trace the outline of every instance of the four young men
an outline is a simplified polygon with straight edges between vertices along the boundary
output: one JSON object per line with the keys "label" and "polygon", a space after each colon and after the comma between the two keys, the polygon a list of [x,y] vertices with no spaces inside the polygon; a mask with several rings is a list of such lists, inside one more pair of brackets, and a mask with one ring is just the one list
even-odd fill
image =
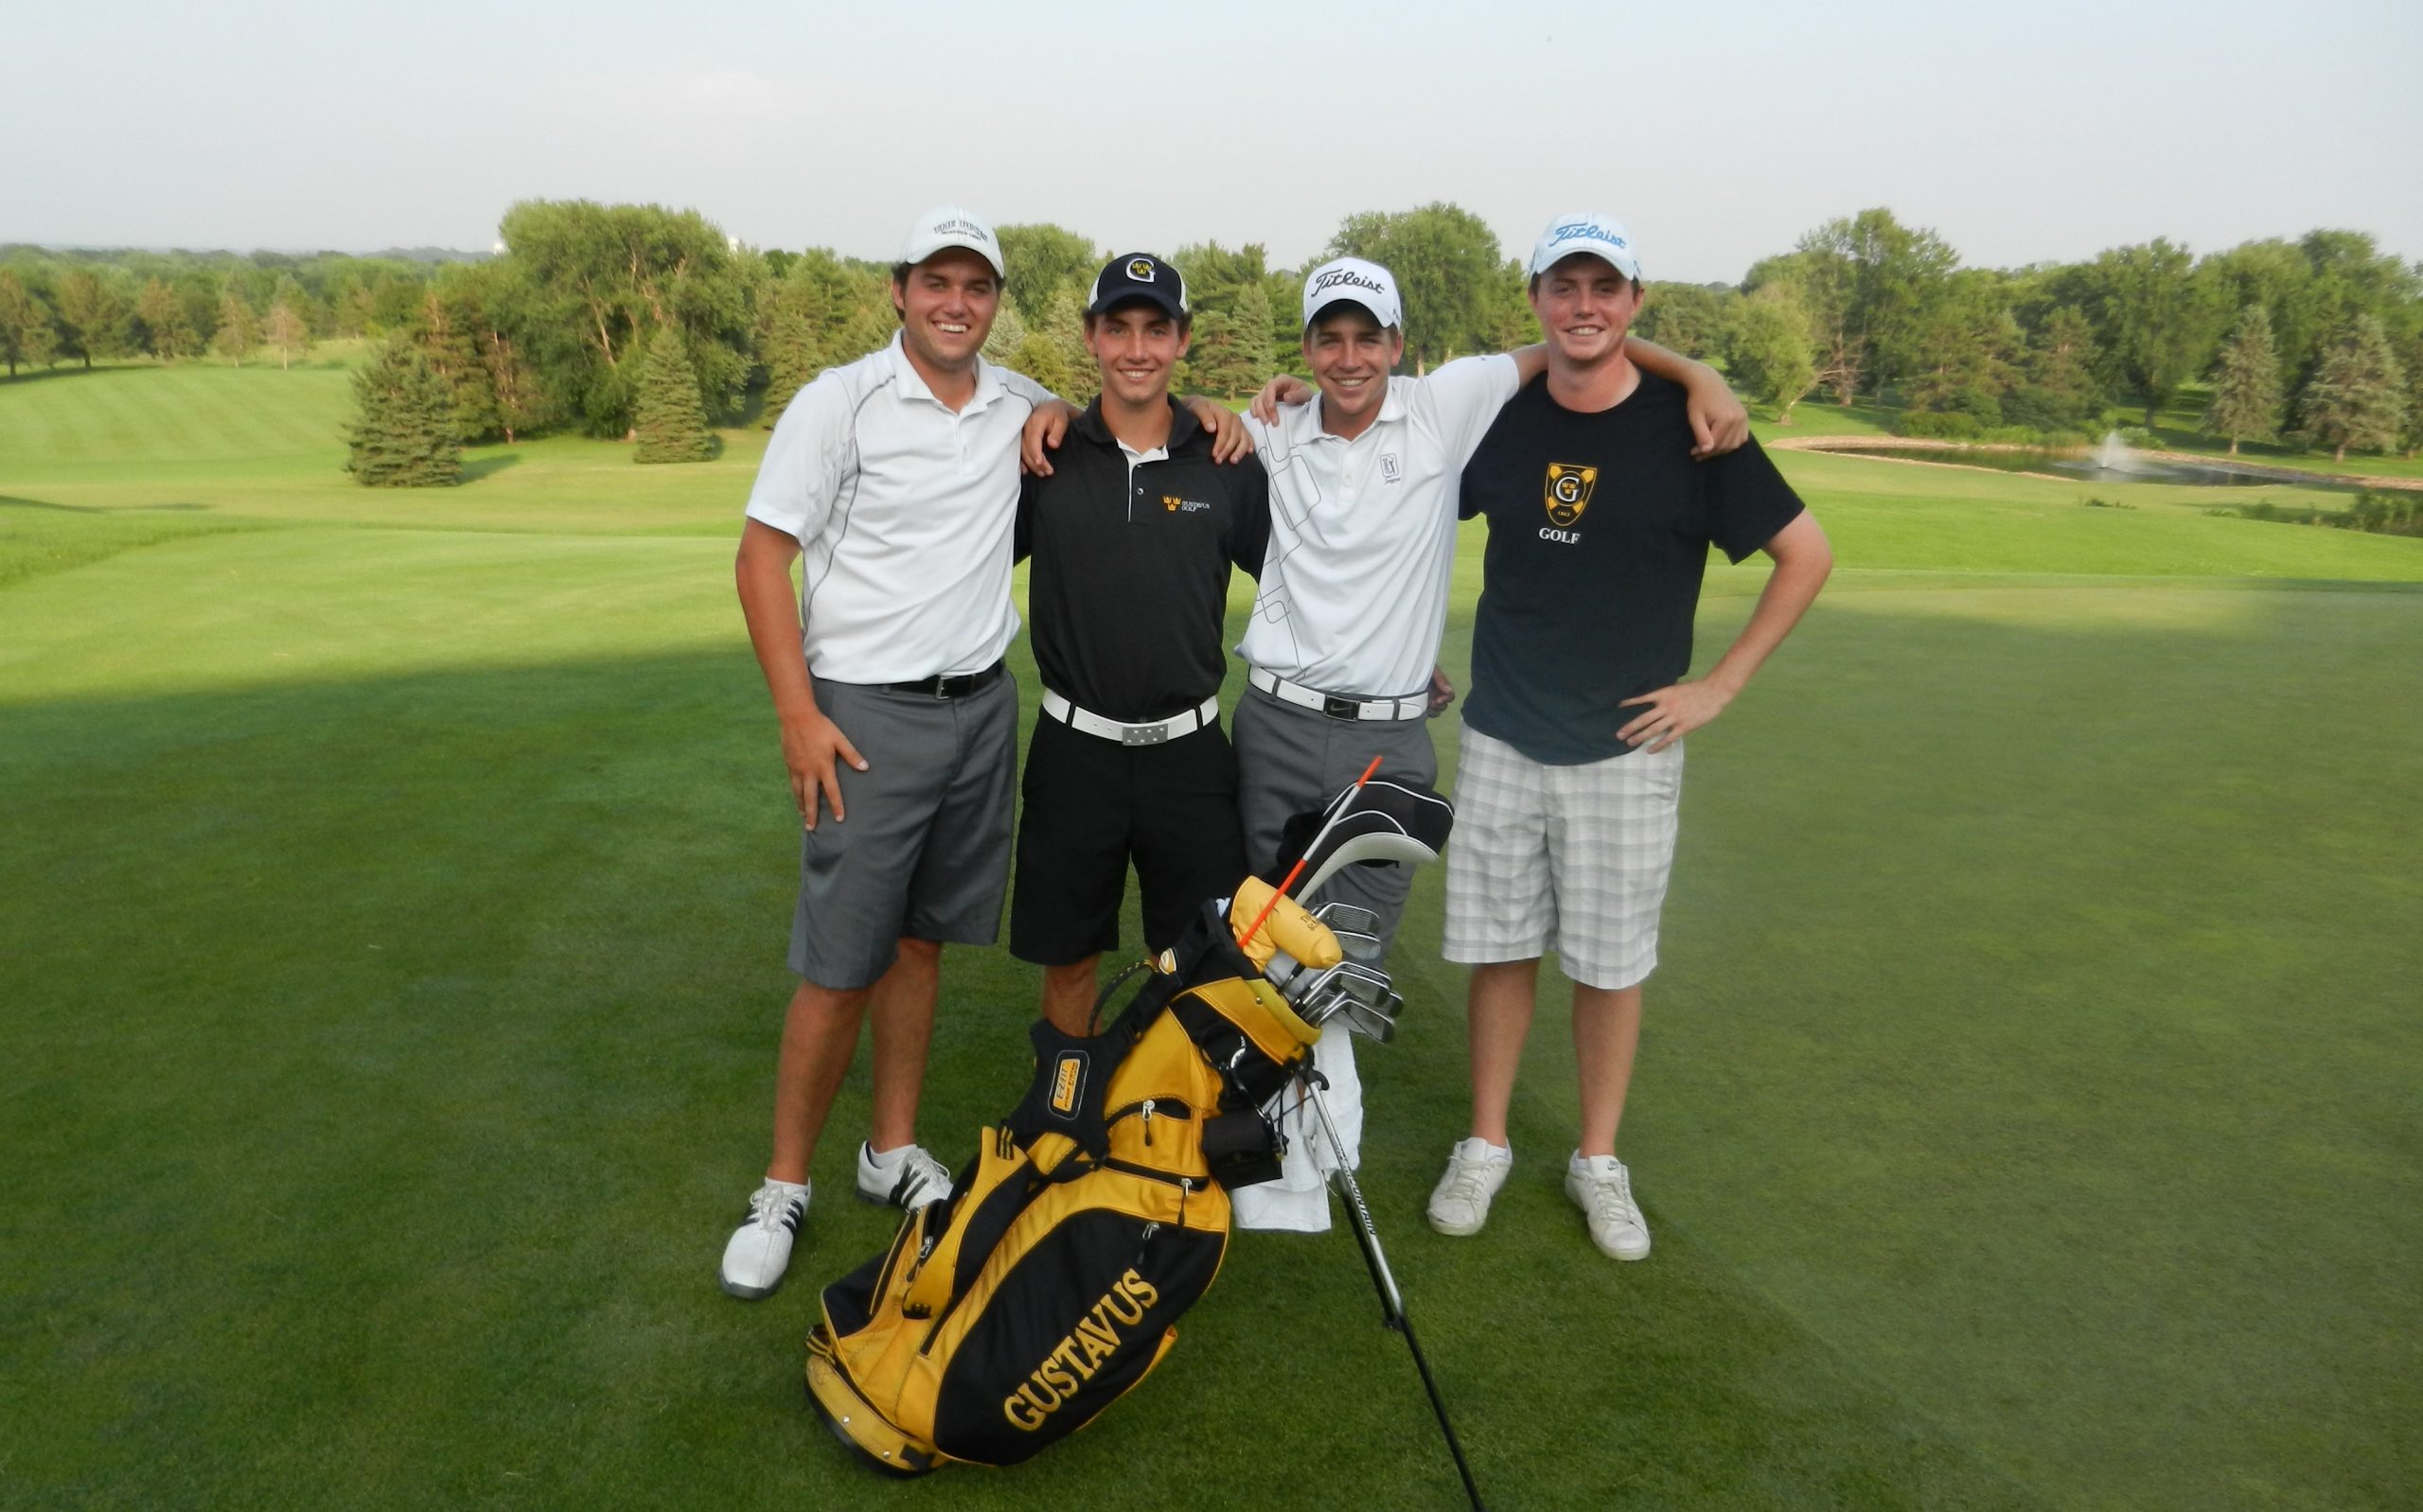
{"label": "four young men", "polygon": [[[1548,668],[1476,662],[1476,731],[1547,767],[1644,741],[1663,748],[1720,710],[1815,592],[1777,594],[1792,554],[1758,530],[1780,506],[1746,483],[1695,515],[1664,496],[1705,486],[1658,474],[1636,511],[1625,483],[1594,496],[1641,518],[1559,575],[1499,563],[1499,515],[1488,483],[1530,464],[1531,437],[1509,432],[1534,390],[1577,415],[1618,414],[1663,464],[1691,453],[1692,426],[1738,443],[1742,412],[1711,372],[1625,338],[1638,286],[1622,298],[1572,271],[1623,242],[1544,237],[1533,273],[1547,345],[1391,379],[1403,343],[1401,302],[1385,269],[1343,258],[1307,279],[1304,347],[1319,397],[1253,428],[1257,465],[1221,406],[1170,402],[1169,373],[1185,351],[1192,315],[1178,272],[1149,254],[1117,257],[1097,275],[1086,326],[1104,389],[1082,414],[979,356],[1005,275],[997,240],[974,215],[947,208],[920,219],[893,273],[902,332],[892,346],[818,378],[782,416],[752,498],[737,569],[741,599],[779,718],[805,838],[790,964],[800,976],[778,1061],[773,1160],[722,1262],[724,1290],[762,1297],[779,1282],[808,1198],[807,1161],[866,1015],[875,1017],[874,1123],[858,1161],[860,1196],[908,1206],[947,1192],[949,1175],[914,1142],[914,1114],[932,1022],[941,943],[994,939],[1008,860],[1017,698],[999,659],[1017,628],[1007,584],[1012,554],[1031,554],[1032,643],[1045,690],[1026,771],[1011,948],[1043,967],[1045,1016],[1081,1033],[1131,860],[1141,882],[1148,945],[1169,944],[1197,905],[1274,861],[1286,818],[1321,802],[1380,755],[1382,773],[1429,784],[1437,772],[1426,729],[1459,504],[1494,520],[1483,615],[1493,654],[1530,655],[1540,583],[1580,629]],[[1475,1120],[1430,1210],[1442,1232],[1475,1232],[1506,1169],[1504,1116],[1538,954],[1558,947],[1576,978],[1576,1036],[1585,1059],[1583,1156],[1613,1158],[1603,1046],[1636,1034],[1639,975],[1589,963],[1591,992],[1629,993],[1629,1014],[1590,1002],[1594,1039],[1583,1048],[1583,907],[1552,889],[1546,928],[1450,916],[1450,958],[1474,959]],[[1683,542],[1770,551],[1781,566],[1750,628],[1707,680],[1680,686],[1697,583],[1645,576],[1666,609],[1639,615],[1606,599],[1629,555],[1662,529]],[[1233,756],[1217,725],[1222,612],[1232,565],[1260,576]],[[1241,1223],[1325,1227],[1319,1173],[1302,1159],[1282,1183],[1236,1194]],[[1409,878],[1354,868],[1329,893],[1375,908],[1392,939]],[[1569,465],[1583,508],[1630,454],[1604,448],[1549,464],[1548,515]],[[1617,736],[1593,725],[1611,665],[1650,705]],[[1013,454],[1019,427],[1065,444],[1020,485]],[[1353,1107],[1352,1056],[1328,1036],[1322,1064]],[[1563,837],[1554,837],[1533,892],[1568,886]],[[1520,818],[1499,821],[1495,854],[1523,849]],[[1541,719],[1566,742],[1534,739]]]}

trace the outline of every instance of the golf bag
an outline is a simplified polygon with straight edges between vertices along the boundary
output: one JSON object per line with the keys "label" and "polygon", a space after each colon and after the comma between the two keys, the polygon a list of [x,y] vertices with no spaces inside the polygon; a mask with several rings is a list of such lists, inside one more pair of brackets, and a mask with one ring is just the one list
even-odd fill
{"label": "golf bag", "polygon": [[1172,1346],[1176,1322],[1212,1283],[1230,1232],[1228,1187],[1269,1180],[1279,1171],[1279,1135],[1261,1110],[1295,1075],[1318,1033],[1259,970],[1283,951],[1288,963],[1332,967],[1342,958],[1332,931],[1264,882],[1247,878],[1228,912],[1210,903],[1106,1030],[1082,1038],[1035,1023],[1034,1081],[1010,1116],[982,1134],[978,1157],[958,1172],[951,1196],[912,1211],[887,1251],[823,1290],[822,1322],[809,1336],[806,1381],[811,1399],[839,1436],[888,1471],[917,1475],[951,1459],[998,1466],[1021,1462],[1077,1429],[1141,1380]]}

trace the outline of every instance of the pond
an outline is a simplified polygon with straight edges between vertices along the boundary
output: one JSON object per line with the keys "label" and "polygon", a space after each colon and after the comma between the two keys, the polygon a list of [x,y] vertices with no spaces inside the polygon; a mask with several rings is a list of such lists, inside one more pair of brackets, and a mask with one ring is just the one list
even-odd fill
{"label": "pond", "polygon": [[2109,483],[2137,483],[2197,486],[2242,486],[2343,493],[2359,493],[2361,485],[2337,483],[2310,475],[2290,479],[2218,461],[2208,464],[2184,464],[2133,454],[2113,455],[2110,446],[2090,453],[2023,449],[1991,449],[1954,447],[1935,448],[1836,447],[1824,448],[1829,454],[1944,463],[2018,472],[2050,474]]}

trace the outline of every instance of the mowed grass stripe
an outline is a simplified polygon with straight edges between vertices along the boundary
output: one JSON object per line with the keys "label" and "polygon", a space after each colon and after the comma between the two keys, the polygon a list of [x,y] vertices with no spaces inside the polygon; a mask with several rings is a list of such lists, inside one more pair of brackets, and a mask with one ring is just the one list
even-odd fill
{"label": "mowed grass stripe", "polygon": [[133,366],[50,372],[0,385],[0,470],[23,465],[38,469],[78,465],[273,459],[317,453],[342,464],[341,428],[351,408],[349,376],[335,364],[317,364],[287,370],[256,364],[239,368],[198,363],[187,366]]}

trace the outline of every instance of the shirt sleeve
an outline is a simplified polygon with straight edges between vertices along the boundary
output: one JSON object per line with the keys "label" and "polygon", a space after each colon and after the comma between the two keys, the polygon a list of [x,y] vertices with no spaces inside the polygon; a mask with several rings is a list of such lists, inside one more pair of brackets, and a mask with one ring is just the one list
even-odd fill
{"label": "shirt sleeve", "polygon": [[1032,405],[1037,406],[1059,397],[1047,388],[1017,370],[1004,367],[995,367],[1004,391],[1026,400]]}
{"label": "shirt sleeve", "polygon": [[821,376],[794,397],[775,425],[745,510],[747,517],[791,535],[805,545],[820,532],[852,463],[853,418],[848,388],[836,372]]}
{"label": "shirt sleeve", "polygon": [[1015,519],[1013,562],[1023,561],[1032,554],[1035,519],[1042,479],[1031,474],[1021,474],[1019,494]]}
{"label": "shirt sleeve", "polygon": [[1229,536],[1229,555],[1233,565],[1259,580],[1267,552],[1269,534],[1268,477],[1259,457],[1248,457],[1223,469],[1220,475],[1229,482],[1233,513]]}
{"label": "shirt sleeve", "polygon": [[1803,511],[1804,504],[1754,438],[1733,452],[1690,465],[1710,469],[1706,490],[1709,539],[1736,565],[1765,546],[1777,534]]}
{"label": "shirt sleeve", "polygon": [[1511,355],[1492,355],[1459,359],[1445,363],[1417,382],[1416,409],[1440,442],[1451,469],[1459,472],[1468,463],[1503,406],[1514,396],[1520,386],[1517,365]]}

